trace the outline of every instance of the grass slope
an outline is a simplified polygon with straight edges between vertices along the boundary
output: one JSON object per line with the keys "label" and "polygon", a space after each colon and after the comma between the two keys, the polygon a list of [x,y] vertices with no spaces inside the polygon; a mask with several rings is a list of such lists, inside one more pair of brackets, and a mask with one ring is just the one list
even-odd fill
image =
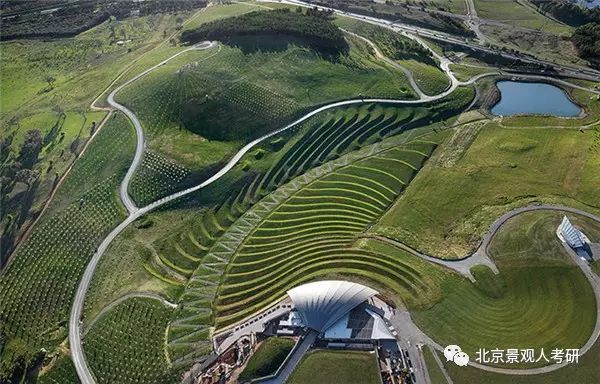
{"label": "grass slope", "polygon": [[[476,267],[475,276],[480,280],[474,285],[463,280],[448,279],[444,284],[446,296],[432,307],[426,310],[414,310],[413,317],[420,328],[442,345],[458,344],[472,356],[480,348],[530,348],[550,350],[557,348],[579,348],[588,340],[596,320],[596,304],[591,287],[578,267],[574,265],[556,237],[555,229],[560,222],[561,215],[535,212],[521,215],[509,221],[497,234],[490,245],[489,250],[500,271],[500,275],[495,276],[486,268]],[[522,367],[531,367],[536,364],[523,364]]]}
{"label": "grass slope", "polygon": [[[571,129],[500,128],[494,123],[488,123],[481,131],[463,135],[457,140],[448,140],[441,148],[436,159],[430,162],[394,206],[374,228],[375,232],[385,234],[431,254],[451,258],[467,254],[496,218],[513,207],[527,204],[533,201],[550,201],[577,206],[593,211],[593,207],[600,208],[600,195],[595,192],[599,183],[597,168],[600,163],[600,129],[589,130],[584,133]],[[449,152],[456,160],[448,164],[439,160],[445,158]]]}
{"label": "grass slope", "polygon": [[176,378],[169,371],[169,363],[166,359],[164,342],[165,332],[172,311],[156,300],[149,299],[133,298],[120,303],[99,319],[84,338],[86,358],[98,383],[102,384],[117,383],[123,384],[132,383],[152,383],[161,384],[167,382],[175,382]]}
{"label": "grass slope", "polygon": [[364,352],[340,351],[317,350],[309,353],[305,356],[289,378],[288,383],[293,384],[313,384],[321,383],[344,384],[354,383],[369,384],[376,384],[380,383],[380,379],[377,362],[374,353]]}
{"label": "grass slope", "polygon": [[294,346],[295,344],[294,340],[285,338],[274,337],[270,337],[262,343],[250,358],[246,366],[240,375],[239,380],[243,382],[244,381],[266,376],[270,375],[276,372]]}

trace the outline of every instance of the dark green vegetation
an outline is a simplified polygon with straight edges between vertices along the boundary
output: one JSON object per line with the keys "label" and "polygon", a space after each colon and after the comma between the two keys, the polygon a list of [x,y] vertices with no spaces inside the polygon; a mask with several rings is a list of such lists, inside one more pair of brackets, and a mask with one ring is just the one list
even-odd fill
{"label": "dark green vegetation", "polygon": [[133,13],[144,16],[152,14],[182,11],[187,11],[205,6],[206,2],[202,0],[151,0],[140,2],[114,2],[107,0],[97,0],[93,1],[64,3],[60,2],[43,2],[39,3],[23,1],[6,1],[3,5],[3,26],[0,36],[1,40],[7,40],[20,38],[55,37],[74,36],[110,19],[122,19],[128,17]]}
{"label": "dark green vegetation", "polygon": [[[562,217],[560,213],[534,212],[520,215],[506,223],[495,236],[489,248],[489,252],[500,270],[500,275],[496,276],[489,269],[479,267],[473,272],[478,281],[474,286],[465,280],[449,279],[442,285],[447,293],[444,298],[429,309],[412,311],[413,317],[422,330],[442,345],[457,343],[472,356],[478,348],[530,348],[550,350],[557,348],[578,348],[587,342],[596,321],[596,305],[591,286],[579,268],[571,260],[556,237],[555,230]],[[575,216],[575,224],[585,223],[587,227],[586,221]],[[522,364],[532,368],[533,364]]]}
{"label": "dark green vegetation", "polygon": [[409,7],[409,2],[406,3],[393,1],[379,2],[374,2],[367,0],[319,0],[312,3],[356,13],[373,16],[384,19],[413,25],[465,36],[471,36],[474,34],[461,22],[444,14],[427,12],[420,7]]}
{"label": "dark green vegetation", "polygon": [[0,382],[11,377],[19,378],[37,360],[42,348],[54,355],[58,353],[55,348],[67,337],[67,321],[71,307],[71,302],[81,274],[99,242],[109,230],[124,218],[124,212],[119,203],[116,191],[133,154],[134,144],[133,130],[126,118],[117,114],[115,119],[110,121],[74,168],[52,205],[51,212],[34,229],[28,241],[20,248],[11,264],[0,277],[0,321],[2,332],[8,340],[1,352]]}
{"label": "dark green vegetation", "polygon": [[[600,195],[596,192],[600,177],[597,171],[600,160],[600,129],[593,129],[582,132],[575,129],[555,128],[526,128],[529,121],[531,125],[542,124],[543,120],[523,118],[515,122],[515,128],[502,128],[491,122],[480,129],[472,124],[459,127],[439,153],[439,157],[430,162],[414,181],[412,185],[375,227],[374,231],[396,239],[435,256],[454,258],[466,255],[473,250],[477,242],[495,219],[514,207],[526,205],[536,201],[560,203],[593,211],[600,208]],[[563,119],[564,124],[576,122]]]}
{"label": "dark green vegetation", "polygon": [[322,383],[341,384],[355,383],[368,384],[376,384],[380,383],[380,378],[377,361],[374,353],[366,352],[336,351],[326,350],[319,350],[308,353],[303,359],[292,374],[288,382],[291,384],[318,384]]}
{"label": "dark green vegetation", "polygon": [[270,375],[276,372],[294,346],[295,345],[295,341],[291,339],[275,337],[271,337],[263,342],[250,358],[246,366],[238,379],[243,382],[249,380]]}
{"label": "dark green vegetation", "polygon": [[130,185],[129,191],[132,197],[138,206],[144,206],[165,196],[171,193],[183,185],[191,174],[190,170],[151,151],[145,151],[142,162],[136,171]]}
{"label": "dark green vegetation", "polygon": [[550,14],[557,19],[571,26],[580,26],[592,22],[600,22],[600,9],[596,7],[589,9],[581,5],[574,2],[559,0],[532,0],[531,2],[535,5],[542,11]]}
{"label": "dark green vegetation", "polygon": [[164,330],[170,318],[172,311],[156,300],[137,298],[133,298],[119,304],[97,320],[85,338],[85,351],[92,370],[96,379],[99,384],[110,384],[117,383],[121,384],[148,383],[162,384],[166,382],[174,382],[178,379],[169,370],[171,364],[167,361],[164,340],[165,334]]}
{"label": "dark green vegetation", "polygon": [[599,22],[586,24],[576,29],[572,37],[572,39],[579,52],[582,57],[599,61],[600,59],[600,21]]}
{"label": "dark green vegetation", "polygon": [[331,12],[310,9],[305,12],[299,7],[295,13],[288,8],[269,11],[255,11],[238,16],[214,21],[204,24],[194,30],[187,30],[182,33],[181,40],[187,43],[194,43],[204,40],[218,40],[229,44],[238,45],[236,37],[257,35],[260,39],[268,39],[274,37],[289,36],[304,39],[309,46],[320,52],[332,54],[339,53],[347,53],[349,47],[341,31],[331,22],[332,18]]}

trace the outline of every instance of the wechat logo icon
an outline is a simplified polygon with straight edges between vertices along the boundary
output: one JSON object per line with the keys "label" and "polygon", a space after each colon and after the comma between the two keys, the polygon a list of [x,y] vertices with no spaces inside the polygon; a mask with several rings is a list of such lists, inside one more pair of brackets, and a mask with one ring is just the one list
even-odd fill
{"label": "wechat logo icon", "polygon": [[461,366],[466,366],[469,361],[469,355],[464,352],[462,352],[461,348],[457,345],[448,345],[444,350],[444,355],[447,361],[453,361],[456,365]]}

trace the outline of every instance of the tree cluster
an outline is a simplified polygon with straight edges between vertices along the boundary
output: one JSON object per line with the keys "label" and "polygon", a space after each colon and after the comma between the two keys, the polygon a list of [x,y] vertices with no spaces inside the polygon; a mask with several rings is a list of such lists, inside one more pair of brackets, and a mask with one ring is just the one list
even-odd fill
{"label": "tree cluster", "polygon": [[580,56],[584,58],[596,61],[600,61],[600,23],[596,22],[586,24],[577,28],[572,36],[572,40],[576,47]]}
{"label": "tree cluster", "polygon": [[142,16],[152,14],[185,11],[206,6],[206,0],[149,0],[141,2],[130,1],[92,0],[56,5],[56,8],[39,10],[34,2],[30,3],[30,8],[23,8],[11,15],[3,15],[3,25],[0,31],[0,39],[7,40],[21,38],[50,37],[67,37],[76,35],[97,25],[111,18],[122,19],[128,17],[133,14]]}
{"label": "tree cluster", "polygon": [[308,40],[314,47],[332,50],[347,49],[347,44],[341,30],[332,23],[332,16],[331,12],[320,11],[316,9],[309,9],[306,13],[300,12],[292,12],[288,9],[279,9],[271,11],[257,11],[238,16],[215,21],[204,24],[196,29],[182,32],[181,40],[185,43],[195,43],[202,40],[215,40],[226,41],[232,37],[244,35],[286,35]]}
{"label": "tree cluster", "polygon": [[600,22],[600,8],[595,8],[587,9],[573,2],[566,0],[532,0],[532,3],[538,7],[542,11],[551,15],[558,20],[572,26],[579,26],[593,22]]}
{"label": "tree cluster", "polygon": [[[0,170],[0,204],[3,208],[0,212],[0,222],[2,222],[0,244],[0,268],[2,267],[14,241],[14,237],[18,231],[20,212],[29,212],[28,202],[31,202],[38,182],[38,171],[33,169],[38,160],[43,144],[43,138],[40,130],[29,130],[22,144],[16,157],[10,157],[10,148],[13,140],[13,136],[4,137],[0,138],[0,143],[2,166]],[[17,196],[12,196],[18,182],[27,186],[26,191]]]}

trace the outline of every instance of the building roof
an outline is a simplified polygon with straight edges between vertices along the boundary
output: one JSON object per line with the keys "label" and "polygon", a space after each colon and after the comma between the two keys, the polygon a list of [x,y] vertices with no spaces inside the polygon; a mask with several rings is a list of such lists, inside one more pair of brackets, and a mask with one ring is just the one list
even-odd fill
{"label": "building roof", "polygon": [[562,221],[558,228],[559,231],[562,235],[564,239],[572,248],[576,248],[583,247],[585,243],[583,238],[581,232],[575,228],[573,226],[569,220],[565,215]]}
{"label": "building roof", "polygon": [[379,292],[363,285],[346,281],[329,280],[331,281],[320,281],[306,284],[293,288],[287,292],[290,297],[304,324],[312,329],[322,332],[331,326],[338,320],[354,308]]}

